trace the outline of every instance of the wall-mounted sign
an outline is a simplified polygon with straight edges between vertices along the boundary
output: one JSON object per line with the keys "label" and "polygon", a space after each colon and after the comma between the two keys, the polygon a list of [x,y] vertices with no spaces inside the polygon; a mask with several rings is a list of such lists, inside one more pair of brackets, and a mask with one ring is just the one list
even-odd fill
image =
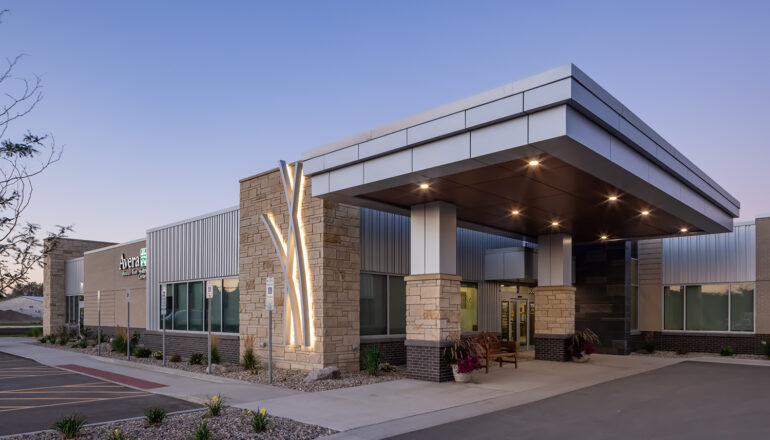
{"label": "wall-mounted sign", "polygon": [[266,300],[265,302],[266,306],[266,310],[270,311],[274,310],[274,277],[266,277]]}
{"label": "wall-mounted sign", "polygon": [[213,285],[211,284],[207,284],[206,289],[206,296],[205,294],[206,299],[213,299],[214,294],[213,293]]}
{"label": "wall-mounted sign", "polygon": [[147,253],[146,248],[141,248],[139,256],[130,257],[126,258],[125,254],[121,254],[119,265],[119,268],[122,276],[127,276],[138,275],[138,279],[146,279],[146,271]]}
{"label": "wall-mounted sign", "polygon": [[167,292],[166,287],[163,287],[161,291],[162,296],[161,307],[161,314],[165,315],[167,310],[167,302],[166,300],[167,296]]}

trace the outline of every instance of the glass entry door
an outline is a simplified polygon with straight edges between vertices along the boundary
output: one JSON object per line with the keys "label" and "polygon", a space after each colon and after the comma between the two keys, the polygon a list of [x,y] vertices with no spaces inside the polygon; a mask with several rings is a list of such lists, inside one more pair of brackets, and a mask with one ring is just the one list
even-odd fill
{"label": "glass entry door", "polygon": [[527,299],[501,300],[501,330],[502,340],[507,342],[518,341],[520,350],[528,350],[533,346],[534,326],[534,306],[533,302]]}

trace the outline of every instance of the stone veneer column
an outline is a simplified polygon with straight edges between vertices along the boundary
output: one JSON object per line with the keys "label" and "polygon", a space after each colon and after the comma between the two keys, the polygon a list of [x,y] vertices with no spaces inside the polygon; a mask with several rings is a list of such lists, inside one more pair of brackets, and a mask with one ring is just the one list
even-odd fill
{"label": "stone veneer column", "polygon": [[[755,298],[756,309],[755,312],[755,327],[757,335],[770,335],[770,217],[761,217],[755,219],[756,248],[756,275]],[[767,339],[770,344],[770,337],[764,338],[762,340]]]}
{"label": "stone veneer column", "polygon": [[572,285],[572,243],[571,236],[564,234],[552,234],[538,237],[538,287],[534,288],[535,306],[535,358],[539,360],[564,361],[569,360],[569,354],[567,349],[568,339],[575,329],[575,289]]}
{"label": "stone veneer column", "polygon": [[450,366],[442,361],[442,351],[447,338],[459,338],[461,326],[460,321],[460,276],[448,274],[421,274],[406,277],[406,306],[407,310],[406,323],[407,338],[405,342],[407,358],[407,374],[409,378],[436,382],[451,380],[452,374]]}
{"label": "stone veneer column", "polygon": [[540,360],[565,361],[570,359],[567,347],[567,340],[575,330],[575,286],[544,286],[534,288],[535,306],[535,357]]}
{"label": "stone veneer column", "polygon": [[359,208],[311,197],[311,179],[304,179],[304,195],[300,214],[306,241],[311,291],[312,347],[283,345],[283,272],[272,241],[266,228],[260,219],[261,213],[271,214],[284,237],[288,231],[289,215],[279,171],[275,169],[241,180],[240,200],[240,330],[241,354],[247,340],[253,340],[254,348],[263,360],[267,360],[268,313],[265,309],[265,285],[267,277],[273,277],[275,282],[276,305],[273,315],[273,359],[275,367],[291,369],[312,370],[334,365],[345,371],[358,371],[360,367],[358,347],[360,343],[360,219]]}
{"label": "stone veneer column", "polygon": [[[70,239],[59,239],[53,249],[44,259],[43,294],[44,298],[43,311],[43,332],[47,335],[57,332],[63,328],[65,324],[66,291],[65,286],[65,262],[70,259],[82,257],[85,252],[115,244],[115,243]],[[45,246],[49,244],[48,239]]]}

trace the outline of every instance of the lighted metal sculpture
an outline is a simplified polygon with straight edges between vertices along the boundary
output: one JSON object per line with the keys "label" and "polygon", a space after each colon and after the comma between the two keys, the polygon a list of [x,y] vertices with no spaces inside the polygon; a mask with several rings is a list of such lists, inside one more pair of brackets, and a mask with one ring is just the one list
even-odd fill
{"label": "lighted metal sculpture", "polygon": [[262,214],[261,218],[269,232],[279,257],[284,275],[284,344],[308,346],[312,345],[311,337],[309,285],[307,264],[306,249],[300,215],[303,193],[303,185],[302,162],[297,162],[291,171],[285,161],[280,161],[280,173],[289,212],[289,227],[287,237],[285,241],[271,214]]}

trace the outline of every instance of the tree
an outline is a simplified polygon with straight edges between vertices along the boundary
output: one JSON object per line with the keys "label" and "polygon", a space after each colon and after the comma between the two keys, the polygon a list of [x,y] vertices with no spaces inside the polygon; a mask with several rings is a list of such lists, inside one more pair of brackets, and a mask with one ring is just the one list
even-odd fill
{"label": "tree", "polygon": [[23,296],[43,296],[43,285],[35,281],[24,284],[18,284],[6,297],[10,298],[14,297]]}
{"label": "tree", "polygon": [[[42,99],[42,82],[40,77],[27,78],[14,75],[14,71],[23,58],[23,54],[6,60],[6,67],[0,71],[0,137],[0,294],[4,294],[16,286],[27,282],[30,271],[36,267],[42,267],[45,258],[55,247],[59,239],[65,236],[71,227],[57,226],[56,231],[46,233],[47,240],[41,240],[40,225],[23,220],[23,213],[30,203],[33,191],[32,180],[61,158],[62,149],[57,148],[50,135],[37,134],[27,131],[17,141],[11,138],[9,128],[31,112]],[[0,10],[0,23],[8,10]]]}

